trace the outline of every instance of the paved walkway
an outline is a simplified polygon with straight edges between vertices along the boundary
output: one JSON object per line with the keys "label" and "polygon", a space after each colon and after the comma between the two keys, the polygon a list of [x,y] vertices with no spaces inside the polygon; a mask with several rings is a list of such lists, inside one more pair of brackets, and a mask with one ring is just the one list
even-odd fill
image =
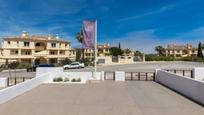
{"label": "paved walkway", "polygon": [[140,81],[121,82],[107,81],[104,82],[96,83],[89,83],[85,85],[66,85],[48,84],[42,85],[4,104],[0,105],[0,114],[3,115],[204,115],[204,107],[201,106],[191,101],[168,89],[154,82]]}

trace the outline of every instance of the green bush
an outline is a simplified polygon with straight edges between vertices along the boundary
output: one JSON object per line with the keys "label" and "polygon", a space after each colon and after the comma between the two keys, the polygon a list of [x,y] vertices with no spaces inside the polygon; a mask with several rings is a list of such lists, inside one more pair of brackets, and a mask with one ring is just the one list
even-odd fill
{"label": "green bush", "polygon": [[11,69],[16,69],[19,65],[20,63],[17,61],[13,62],[12,62],[8,64],[8,67]]}
{"label": "green bush", "polygon": [[31,64],[27,63],[19,63],[19,66],[18,64],[17,69],[23,69],[31,67]]}
{"label": "green bush", "polygon": [[81,79],[80,78],[76,79],[74,78],[70,81],[73,82],[81,82]]}
{"label": "green bush", "polygon": [[170,56],[160,56],[152,54],[148,54],[150,55],[146,55],[145,58],[146,61],[175,61],[175,58]]}
{"label": "green bush", "polygon": [[181,61],[187,61],[200,62],[204,62],[204,58],[193,56],[195,57],[191,56],[188,56],[190,57],[183,57],[178,60]]}
{"label": "green bush", "polygon": [[61,77],[56,77],[58,78],[54,78],[53,81],[54,82],[62,82],[63,80],[63,78]]}

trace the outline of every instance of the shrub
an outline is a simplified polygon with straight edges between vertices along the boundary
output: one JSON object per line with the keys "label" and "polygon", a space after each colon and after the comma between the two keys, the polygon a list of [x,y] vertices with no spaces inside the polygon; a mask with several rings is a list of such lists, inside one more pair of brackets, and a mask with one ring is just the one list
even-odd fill
{"label": "shrub", "polygon": [[56,77],[58,78],[54,78],[53,81],[54,82],[62,82],[63,80],[63,78],[61,77]]}
{"label": "shrub", "polygon": [[175,60],[174,57],[168,56],[160,56],[152,54],[148,54],[150,55],[146,55],[145,58],[146,61],[174,61]]}
{"label": "shrub", "polygon": [[81,79],[80,78],[76,79],[74,78],[70,81],[73,82],[81,82]]}
{"label": "shrub", "polygon": [[76,79],[74,78],[70,81],[72,82],[76,82]]}
{"label": "shrub", "polygon": [[70,64],[72,61],[68,58],[63,59],[65,60],[61,60],[60,64],[63,65]]}
{"label": "shrub", "polygon": [[17,61],[13,62],[12,62],[8,64],[8,67],[11,69],[15,69],[19,66],[19,62]]}
{"label": "shrub", "polygon": [[31,67],[31,64],[27,63],[23,62],[25,63],[21,63],[16,67],[19,69],[23,69]]}

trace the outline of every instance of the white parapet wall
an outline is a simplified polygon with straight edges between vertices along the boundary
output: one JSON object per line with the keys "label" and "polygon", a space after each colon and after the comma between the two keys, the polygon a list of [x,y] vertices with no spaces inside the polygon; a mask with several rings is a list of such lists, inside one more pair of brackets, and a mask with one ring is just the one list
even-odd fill
{"label": "white parapet wall", "polygon": [[156,76],[155,78],[156,82],[160,83],[180,93],[195,101],[204,105],[204,81],[201,81],[193,79],[183,76],[177,75],[173,73],[171,73],[161,70],[156,70]]}
{"label": "white parapet wall", "polygon": [[204,68],[201,67],[197,67],[193,69],[193,78],[197,80],[204,80]]}
{"label": "white parapet wall", "polygon": [[[87,80],[102,80],[100,79],[104,78],[104,72],[97,72],[93,74],[93,72],[65,72],[64,73],[63,68],[58,67],[56,68],[37,68],[36,75],[36,77],[31,79],[13,86],[5,88],[1,90],[0,91],[0,104],[4,103],[15,97],[24,93],[44,83],[53,83],[53,79],[57,77],[68,78],[69,80],[70,81],[65,83],[77,83],[75,84],[81,83],[83,84],[87,82]],[[7,84],[7,79],[6,81],[5,78],[0,80],[3,80],[1,81],[0,82],[2,82],[0,85],[5,86],[6,82]],[[76,79],[75,80],[79,79],[80,77],[80,82],[71,82],[72,79]]]}
{"label": "white parapet wall", "polygon": [[[54,78],[60,78],[58,77],[64,78],[68,78],[69,80],[70,81],[73,79],[79,79],[80,77],[81,81],[80,83],[84,84],[85,83],[89,80],[101,80],[103,76],[101,75],[104,75],[100,72],[68,72],[64,71],[62,67],[48,68],[44,67],[42,68],[37,68],[36,73],[36,75],[39,75],[43,73],[48,72],[50,73],[49,80],[45,83],[52,83]],[[71,83],[72,82],[67,82],[67,83]]]}
{"label": "white parapet wall", "polygon": [[23,93],[32,89],[47,81],[48,79],[48,77],[47,77],[49,73],[45,73],[41,75],[30,80],[28,80],[26,81],[13,86],[5,88],[1,90],[0,91],[0,104],[1,104],[19,95],[23,94]]}
{"label": "white parapet wall", "polygon": [[0,87],[6,87],[7,85],[7,78],[5,77],[1,78],[0,79]]}
{"label": "white parapet wall", "polygon": [[123,71],[116,71],[115,74],[115,81],[125,81],[125,72]]}

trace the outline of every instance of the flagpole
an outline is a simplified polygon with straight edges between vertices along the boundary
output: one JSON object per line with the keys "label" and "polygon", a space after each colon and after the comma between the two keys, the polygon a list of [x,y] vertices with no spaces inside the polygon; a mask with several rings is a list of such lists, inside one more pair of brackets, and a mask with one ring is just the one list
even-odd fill
{"label": "flagpole", "polygon": [[95,39],[94,50],[95,52],[94,55],[95,53],[94,58],[94,72],[97,72],[97,21],[96,19],[95,26]]}

